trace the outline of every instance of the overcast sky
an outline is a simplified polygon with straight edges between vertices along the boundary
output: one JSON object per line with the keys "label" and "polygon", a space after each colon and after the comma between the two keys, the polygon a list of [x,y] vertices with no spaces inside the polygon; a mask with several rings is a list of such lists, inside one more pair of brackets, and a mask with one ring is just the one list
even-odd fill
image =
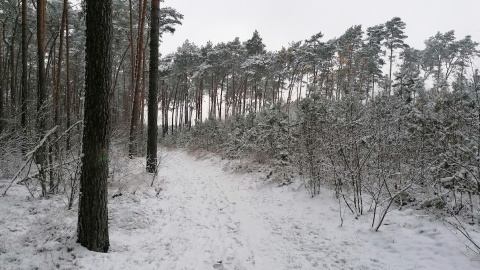
{"label": "overcast sky", "polygon": [[401,18],[406,24],[407,44],[422,50],[424,41],[438,32],[444,32],[454,30],[458,39],[470,34],[474,40],[480,43],[480,0],[333,0],[327,1],[319,0],[166,0],[162,6],[171,6],[184,15],[183,25],[177,27],[175,35],[165,34],[161,49],[162,54],[173,52],[187,39],[199,46],[204,45],[209,40],[214,43],[231,41],[238,36],[241,41],[245,41],[251,37],[254,30],[258,30],[268,50],[279,50],[283,46],[287,47],[289,42],[304,40],[321,31],[324,35],[324,40],[340,36],[351,26],[361,24],[363,29],[385,22],[396,16]]}

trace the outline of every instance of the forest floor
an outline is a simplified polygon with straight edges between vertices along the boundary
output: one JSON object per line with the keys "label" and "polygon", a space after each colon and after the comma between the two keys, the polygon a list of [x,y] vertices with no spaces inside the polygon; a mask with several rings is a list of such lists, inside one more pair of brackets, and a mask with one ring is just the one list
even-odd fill
{"label": "forest floor", "polygon": [[[118,187],[112,186],[109,195],[110,249],[106,254],[91,252],[75,243],[76,209],[66,210],[66,196],[56,196],[46,199],[30,198],[25,186],[14,185],[6,197],[0,197],[0,269],[266,269],[480,269],[480,263],[468,250],[466,241],[454,230],[450,230],[441,222],[422,212],[410,209],[398,210],[392,208],[379,232],[371,230],[371,213],[357,218],[343,208],[344,221],[341,227],[338,201],[334,199],[332,190],[323,189],[322,194],[311,199],[299,180],[288,186],[282,186],[265,180],[265,172],[235,173],[225,169],[228,162],[212,155],[204,155],[200,159],[179,150],[166,151],[155,188],[148,187],[153,177],[143,172],[143,159],[133,159],[123,169],[130,172],[124,178],[122,195],[112,198],[113,194],[118,193]],[[479,229],[471,228],[472,236],[480,239]],[[0,183],[0,189],[8,183],[4,178]]]}

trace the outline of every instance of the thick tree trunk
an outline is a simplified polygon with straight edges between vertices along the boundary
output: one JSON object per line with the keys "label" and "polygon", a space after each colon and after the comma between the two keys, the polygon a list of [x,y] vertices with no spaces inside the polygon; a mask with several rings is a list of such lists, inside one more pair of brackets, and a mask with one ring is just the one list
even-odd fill
{"label": "thick tree trunk", "polygon": [[159,55],[159,34],[160,4],[160,0],[152,0],[151,5],[151,30],[150,37],[151,35],[150,46],[150,68],[148,102],[148,119],[147,152],[146,168],[147,172],[154,173],[157,169],[157,146],[158,128],[157,124],[158,114],[158,103],[157,99],[158,93],[158,80],[157,82]]}
{"label": "thick tree trunk", "polygon": [[109,101],[109,94],[111,87],[111,68],[112,58],[111,49],[112,21],[111,0],[98,1],[94,0],[86,0],[86,58],[85,105],[82,167],[81,171],[78,228],[78,242],[89,250],[101,252],[107,252],[109,248],[108,215],[107,203],[108,199],[107,183],[108,173],[108,160],[110,136]]}

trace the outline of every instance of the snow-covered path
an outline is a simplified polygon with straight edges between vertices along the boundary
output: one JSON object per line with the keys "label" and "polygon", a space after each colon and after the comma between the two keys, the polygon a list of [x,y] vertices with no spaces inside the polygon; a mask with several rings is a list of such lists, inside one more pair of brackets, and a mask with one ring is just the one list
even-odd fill
{"label": "snow-covered path", "polygon": [[[279,187],[265,181],[260,173],[238,174],[222,171],[226,162],[212,156],[199,160],[181,151],[169,151],[160,173],[162,191],[157,196],[153,189],[140,187],[135,194],[126,194],[109,200],[111,250],[106,254],[90,252],[75,243],[76,211],[66,211],[60,200],[38,200],[34,203],[25,199],[24,186],[15,186],[10,196],[0,200],[0,269],[252,269],[470,269],[480,269],[480,262],[467,259],[464,242],[435,220],[410,210],[391,211],[379,233],[370,229],[370,216],[366,215],[356,219],[347,212],[341,228],[337,202],[330,197],[332,192],[327,190],[320,196],[313,199],[297,185]],[[139,171],[129,176],[150,182],[149,176],[142,172],[144,166],[137,166]],[[473,236],[480,237],[478,232]]]}
{"label": "snow-covered path", "polygon": [[[332,192],[327,190],[323,195],[313,199],[309,198],[305,190],[296,191],[294,186],[279,187],[272,183],[265,182],[261,174],[236,174],[223,171],[224,162],[216,157],[210,157],[198,160],[184,152],[174,151],[169,153],[161,173],[164,181],[159,203],[146,202],[151,212],[158,221],[144,234],[137,236],[141,250],[147,250],[145,262],[153,263],[151,269],[435,269],[479,269],[480,263],[469,260],[463,253],[465,249],[464,244],[441,224],[411,211],[394,211],[388,215],[381,232],[374,232],[369,228],[370,219],[368,215],[357,220],[347,212],[341,228],[337,202],[330,197]],[[132,269],[127,262],[125,269]]]}
{"label": "snow-covered path", "polygon": [[[189,269],[208,269],[212,268],[241,269],[306,269],[331,268],[344,269],[348,257],[358,244],[355,238],[347,243],[340,237],[332,235],[321,223],[321,215],[315,216],[312,205],[298,208],[293,196],[283,196],[288,193],[288,188],[277,188],[273,185],[266,185],[263,180],[252,178],[252,174],[239,175],[223,172],[220,165],[215,167],[211,160],[197,161],[183,153],[176,153],[167,160],[166,166],[167,170],[164,200],[171,202],[165,212],[166,227],[162,229],[164,233],[164,244],[174,249],[164,257],[167,262],[166,268]],[[344,248],[351,244],[349,252]]]}

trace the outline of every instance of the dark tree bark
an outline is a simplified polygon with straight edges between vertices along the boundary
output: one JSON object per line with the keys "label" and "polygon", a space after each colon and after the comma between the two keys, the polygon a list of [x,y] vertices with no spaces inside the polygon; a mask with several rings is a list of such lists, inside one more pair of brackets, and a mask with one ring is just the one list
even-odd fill
{"label": "dark tree bark", "polygon": [[18,101],[17,96],[17,70],[18,60],[15,59],[15,43],[17,32],[17,27],[20,16],[18,16],[15,20],[13,31],[11,38],[10,47],[10,60],[9,64],[10,68],[10,117],[16,120],[14,124],[16,129],[17,122],[16,118],[17,110],[17,105]]}
{"label": "dark tree bark", "polygon": [[135,47],[133,31],[133,15],[132,2],[133,1],[129,0],[129,27],[130,49],[130,94],[127,99],[125,111],[129,111],[126,113],[125,122],[126,123],[130,120],[131,116],[130,111],[131,113],[133,98],[132,100],[134,93],[135,95],[135,73],[136,75],[135,65],[136,61],[135,60]]}
{"label": "dark tree bark", "polygon": [[148,122],[147,155],[147,161],[146,168],[147,172],[154,173],[157,169],[157,145],[158,129],[157,125],[158,113],[158,103],[157,99],[158,93],[158,83],[157,79],[158,75],[159,41],[160,0],[152,0],[151,5],[151,19],[150,62],[149,90],[148,97]]}
{"label": "dark tree bark", "polygon": [[21,89],[21,126],[24,132],[26,131],[27,119],[26,115],[27,113],[27,101],[26,101],[28,89],[27,88],[28,84],[27,79],[28,72],[27,59],[28,50],[27,41],[27,0],[22,0],[22,66]]}
{"label": "dark tree bark", "polygon": [[[45,20],[46,6],[46,0],[37,0],[37,41],[38,49],[37,53],[38,57],[38,78],[37,101],[37,117],[36,126],[38,135],[40,139],[43,138],[46,132],[46,116],[47,108],[46,104],[47,99],[46,86],[45,54],[45,28],[46,24]],[[47,196],[46,180],[46,164],[47,160],[46,155],[47,148],[43,145],[37,152],[35,159],[40,169],[39,175],[42,188],[42,196]]]}
{"label": "dark tree bark", "polygon": [[[70,40],[69,36],[68,7],[68,2],[67,5],[65,18],[65,22],[66,56],[66,100],[65,104],[66,116],[66,126],[68,130],[72,123],[72,118],[71,113],[73,108],[72,95],[71,78],[70,55]],[[66,139],[66,147],[67,153],[71,149],[70,132],[68,132]]]}
{"label": "dark tree bark", "polygon": [[0,133],[2,133],[4,129],[4,120],[3,122],[4,114],[4,83],[3,62],[3,24],[0,24]]}
{"label": "dark tree bark", "polygon": [[109,94],[111,86],[111,66],[112,60],[111,47],[112,25],[112,0],[86,0],[86,59],[85,104],[82,167],[80,181],[79,215],[78,222],[78,242],[89,250],[101,252],[107,252],[109,248],[108,215],[107,203],[108,199],[107,183],[108,171],[108,160],[110,136],[109,101]]}

